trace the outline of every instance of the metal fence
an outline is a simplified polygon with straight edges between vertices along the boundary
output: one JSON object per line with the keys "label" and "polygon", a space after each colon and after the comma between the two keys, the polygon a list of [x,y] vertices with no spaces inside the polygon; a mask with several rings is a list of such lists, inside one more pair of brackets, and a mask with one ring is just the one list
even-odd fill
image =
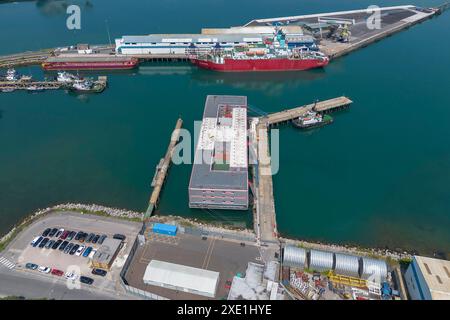
{"label": "metal fence", "polygon": [[142,290],[122,283],[123,288],[129,293],[140,297],[145,299],[154,300],[170,300],[166,298],[165,298],[147,291]]}

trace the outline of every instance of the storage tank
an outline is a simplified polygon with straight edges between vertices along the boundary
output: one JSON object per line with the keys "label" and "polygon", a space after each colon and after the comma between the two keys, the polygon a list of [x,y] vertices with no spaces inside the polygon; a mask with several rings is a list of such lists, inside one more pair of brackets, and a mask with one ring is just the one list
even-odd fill
{"label": "storage tank", "polygon": [[383,260],[375,259],[364,257],[362,259],[362,265],[361,278],[366,279],[372,280],[374,282],[378,282],[380,283],[386,280],[387,276],[387,265],[385,261]]}
{"label": "storage tank", "polygon": [[357,278],[359,276],[360,262],[359,264],[360,259],[359,257],[351,255],[336,253],[335,256],[335,270],[334,268],[335,273],[339,275],[343,275]]}
{"label": "storage tank", "polygon": [[334,266],[334,254],[331,252],[321,251],[315,250],[311,250],[310,253],[310,260],[309,269],[316,271],[322,272],[323,271],[332,270]]}
{"label": "storage tank", "polygon": [[292,245],[288,245],[284,248],[283,261],[283,265],[286,266],[300,268],[305,268],[306,266],[306,255],[307,253],[305,249],[301,248]]}

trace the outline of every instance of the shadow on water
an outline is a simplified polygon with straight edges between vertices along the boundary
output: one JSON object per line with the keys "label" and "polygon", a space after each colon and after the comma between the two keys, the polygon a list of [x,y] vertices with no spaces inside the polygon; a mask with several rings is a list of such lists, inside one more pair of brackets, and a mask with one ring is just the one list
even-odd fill
{"label": "shadow on water", "polygon": [[0,0],[0,4],[8,4],[20,2],[36,2],[36,6],[41,13],[47,16],[66,15],[66,11],[68,6],[73,5],[77,5],[84,10],[89,10],[87,9],[93,8],[93,1],[87,0],[74,0],[70,1],[64,0]]}
{"label": "shadow on water", "polygon": [[326,75],[325,70],[320,69],[305,71],[273,72],[225,73],[227,72],[216,72],[208,70],[204,70],[193,68],[192,71],[192,79],[202,85],[228,85],[240,89],[260,91],[264,92],[268,95],[278,95],[285,89],[289,87],[295,87],[314,80],[318,80],[324,78]]}
{"label": "shadow on water", "polygon": [[93,7],[93,2],[88,0],[74,0],[70,1],[62,0],[36,0],[36,6],[42,14],[47,16],[66,15],[66,11],[68,6],[73,5],[78,5],[82,10],[87,10]]}

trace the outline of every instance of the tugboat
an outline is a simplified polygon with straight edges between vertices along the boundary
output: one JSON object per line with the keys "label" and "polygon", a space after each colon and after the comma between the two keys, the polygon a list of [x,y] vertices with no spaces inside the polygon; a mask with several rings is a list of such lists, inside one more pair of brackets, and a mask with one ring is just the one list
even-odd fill
{"label": "tugboat", "polygon": [[323,115],[312,111],[308,111],[306,114],[296,119],[293,119],[292,122],[294,126],[303,129],[307,129],[319,127],[329,124],[333,123],[333,119],[331,116],[327,115]]}
{"label": "tugboat", "polygon": [[63,83],[71,83],[77,80],[81,80],[80,79],[79,77],[64,71],[62,72],[58,72],[57,74],[56,81]]}
{"label": "tugboat", "polygon": [[87,79],[83,80],[79,79],[74,81],[70,88],[73,91],[83,93],[98,93],[102,92],[105,88],[105,87],[102,83],[96,82],[91,81],[93,80]]}

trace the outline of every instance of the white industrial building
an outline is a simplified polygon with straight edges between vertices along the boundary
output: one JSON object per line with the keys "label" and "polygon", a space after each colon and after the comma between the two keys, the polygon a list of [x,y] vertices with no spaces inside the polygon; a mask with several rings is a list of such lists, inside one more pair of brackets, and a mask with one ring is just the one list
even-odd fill
{"label": "white industrial building", "polygon": [[450,261],[418,256],[414,256],[412,262],[405,273],[404,277],[411,300],[450,300]]}
{"label": "white industrial building", "polygon": [[217,288],[219,281],[219,272],[201,269],[162,261],[156,260],[152,260],[147,267],[142,281],[146,284],[181,291],[204,296],[214,298],[216,293]]}

